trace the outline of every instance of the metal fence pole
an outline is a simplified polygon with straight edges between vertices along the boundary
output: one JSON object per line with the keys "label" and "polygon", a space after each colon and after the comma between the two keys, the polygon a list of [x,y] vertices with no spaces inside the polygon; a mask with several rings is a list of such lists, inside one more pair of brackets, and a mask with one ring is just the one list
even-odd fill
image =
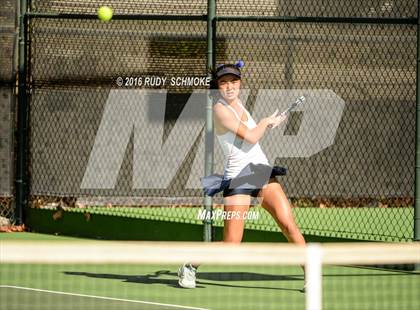
{"label": "metal fence pole", "polygon": [[[213,150],[214,146],[213,125],[212,100],[209,96],[207,96],[206,111],[206,120],[205,143],[205,175],[209,175],[213,173]],[[215,64],[215,24],[216,4],[216,0],[208,0],[207,33],[207,68],[209,76]],[[208,242],[212,241],[212,220],[205,218],[204,221],[204,241]],[[212,207],[213,201],[211,196],[204,196],[204,205],[206,214],[212,214]]]}
{"label": "metal fence pole", "polygon": [[26,15],[27,7],[27,0],[20,0],[19,29],[19,58],[18,81],[18,100],[17,123],[17,148],[16,169],[15,184],[16,194],[15,213],[16,223],[21,225],[24,221],[24,209],[28,202],[27,199],[27,174],[27,152],[28,114],[28,105],[26,93],[26,65],[27,31],[27,19]]}
{"label": "metal fence pole", "polygon": [[417,79],[416,88],[416,162],[415,185],[415,199],[414,222],[414,240],[420,241],[420,92],[419,94],[420,88],[420,8],[418,8],[417,25],[417,74],[416,81]]}

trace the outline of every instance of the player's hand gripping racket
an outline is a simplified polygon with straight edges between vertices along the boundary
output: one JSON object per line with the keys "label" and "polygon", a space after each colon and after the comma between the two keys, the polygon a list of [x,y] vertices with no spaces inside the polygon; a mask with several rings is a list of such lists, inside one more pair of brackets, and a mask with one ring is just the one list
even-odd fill
{"label": "player's hand gripping racket", "polygon": [[[291,105],[278,116],[283,118],[287,116],[290,112],[297,108],[299,105],[303,104],[306,99],[304,96],[301,96],[295,100]],[[271,126],[271,128],[274,128],[278,126],[283,120],[281,120],[275,125]],[[272,116],[276,115],[278,110],[277,110]]]}

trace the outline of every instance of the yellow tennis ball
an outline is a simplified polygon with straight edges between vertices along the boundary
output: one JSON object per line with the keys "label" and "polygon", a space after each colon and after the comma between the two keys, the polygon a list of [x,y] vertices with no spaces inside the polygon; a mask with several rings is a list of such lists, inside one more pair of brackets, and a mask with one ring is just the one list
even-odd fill
{"label": "yellow tennis ball", "polygon": [[103,6],[99,8],[97,12],[98,17],[101,21],[105,21],[106,22],[110,20],[111,20],[112,16],[113,16],[113,12],[111,8],[107,6]]}

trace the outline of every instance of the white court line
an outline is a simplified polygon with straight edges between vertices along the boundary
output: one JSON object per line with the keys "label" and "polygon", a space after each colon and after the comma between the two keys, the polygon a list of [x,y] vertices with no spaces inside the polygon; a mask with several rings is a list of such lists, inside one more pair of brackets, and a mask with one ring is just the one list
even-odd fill
{"label": "white court line", "polygon": [[82,294],[72,293],[57,291],[55,291],[40,289],[25,287],[16,286],[8,285],[0,285],[0,288],[9,288],[25,290],[32,291],[48,293],[62,295],[68,295],[72,296],[92,298],[108,300],[128,302],[135,303],[147,304],[151,305],[171,307],[178,308],[186,309],[201,310],[210,310],[206,308],[204,308],[193,307],[177,305],[152,302],[136,300],[123,299],[117,298],[108,297],[92,295],[88,295]]}

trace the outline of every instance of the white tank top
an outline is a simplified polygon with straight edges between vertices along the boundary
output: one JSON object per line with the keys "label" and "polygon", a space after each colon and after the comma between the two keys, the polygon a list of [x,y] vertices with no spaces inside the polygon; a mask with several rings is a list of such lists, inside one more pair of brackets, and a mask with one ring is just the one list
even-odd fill
{"label": "white tank top", "polygon": [[[232,132],[228,131],[221,135],[216,135],[223,150],[225,160],[224,165],[224,178],[230,179],[236,177],[242,169],[250,163],[259,164],[269,164],[266,156],[262,150],[258,142],[256,144],[252,144],[244,140]],[[237,112],[224,100],[220,99],[219,102],[231,109],[238,119],[246,126],[250,129],[256,128],[257,124],[239,100],[240,106],[247,116],[247,121],[243,122]]]}

